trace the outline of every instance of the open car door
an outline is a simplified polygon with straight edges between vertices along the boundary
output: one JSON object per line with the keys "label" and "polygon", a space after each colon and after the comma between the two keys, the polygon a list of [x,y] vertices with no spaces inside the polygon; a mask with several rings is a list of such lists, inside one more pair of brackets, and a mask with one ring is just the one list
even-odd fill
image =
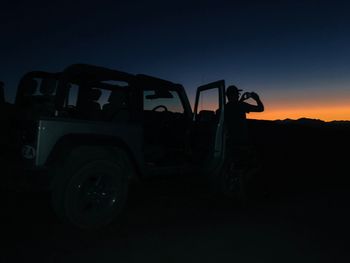
{"label": "open car door", "polygon": [[203,168],[203,172],[212,173],[215,169],[219,167],[223,160],[225,143],[224,138],[224,115],[225,93],[225,80],[221,80],[198,87],[196,97],[194,112],[194,127],[192,141],[192,148],[194,156],[194,161]]}

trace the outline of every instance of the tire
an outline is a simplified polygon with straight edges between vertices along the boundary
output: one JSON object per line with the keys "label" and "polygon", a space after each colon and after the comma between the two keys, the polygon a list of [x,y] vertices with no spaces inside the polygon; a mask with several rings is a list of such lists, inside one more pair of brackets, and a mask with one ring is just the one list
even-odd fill
{"label": "tire", "polygon": [[57,165],[53,172],[52,191],[52,205],[55,212],[63,221],[79,228],[86,229],[98,229],[109,224],[119,216],[127,200],[128,180],[131,169],[128,158],[123,150],[112,151],[101,147],[80,147],[73,150],[63,161],[61,165]]}

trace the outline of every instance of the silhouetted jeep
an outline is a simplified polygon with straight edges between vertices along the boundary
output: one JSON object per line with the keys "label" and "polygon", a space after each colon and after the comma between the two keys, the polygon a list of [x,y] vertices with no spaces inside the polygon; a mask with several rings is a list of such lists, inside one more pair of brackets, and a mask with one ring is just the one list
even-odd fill
{"label": "silhouetted jeep", "polygon": [[[153,175],[175,175],[191,173],[198,173],[207,178],[222,178],[225,156],[224,122],[225,84],[223,80],[198,87],[193,113],[185,91],[181,85],[146,75],[135,75],[91,65],[75,64],[58,73],[30,72],[21,79],[15,101],[16,117],[17,151],[20,155],[20,167],[25,167],[26,172],[17,178],[17,186],[24,183],[34,186],[44,186],[51,191],[54,211],[65,221],[82,228],[96,228],[107,224],[117,217],[126,202],[129,182],[134,178],[143,178]],[[241,179],[230,167],[231,176],[221,180],[218,185],[223,185],[228,193],[239,194]]]}

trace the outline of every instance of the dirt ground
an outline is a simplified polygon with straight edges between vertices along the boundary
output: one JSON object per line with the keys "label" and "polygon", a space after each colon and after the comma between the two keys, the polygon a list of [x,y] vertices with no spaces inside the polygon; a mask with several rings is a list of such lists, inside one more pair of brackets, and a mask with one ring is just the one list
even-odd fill
{"label": "dirt ground", "polygon": [[170,181],[148,182],[131,190],[129,202],[121,220],[102,232],[96,233],[82,232],[63,225],[55,216],[50,206],[49,196],[45,194],[6,194],[6,203],[2,210],[2,216],[5,221],[2,225],[2,262],[169,262],[349,262],[348,248],[349,196],[348,188],[342,186],[325,189],[317,188],[306,191],[272,192],[245,209],[225,200],[214,198],[204,189],[197,185],[195,181],[176,182]]}
{"label": "dirt ground", "polygon": [[0,262],[100,262],[283,262],[350,262],[349,250],[350,218],[349,208],[350,198],[350,185],[348,181],[348,155],[344,154],[349,148],[348,130],[340,131],[326,130],[318,131],[295,128],[277,128],[267,126],[256,136],[262,150],[264,169],[261,175],[268,186],[266,194],[247,207],[241,207],[224,199],[214,198],[200,182],[196,176],[174,180],[155,180],[133,187],[125,210],[120,220],[101,232],[82,232],[62,224],[55,216],[50,205],[50,198],[49,194],[27,193],[15,194],[2,191],[2,204],[1,245]]}

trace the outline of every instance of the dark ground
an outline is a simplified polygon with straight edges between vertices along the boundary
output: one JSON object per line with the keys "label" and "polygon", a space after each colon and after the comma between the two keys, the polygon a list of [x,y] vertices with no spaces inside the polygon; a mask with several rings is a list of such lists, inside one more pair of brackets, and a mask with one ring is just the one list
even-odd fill
{"label": "dark ground", "polygon": [[0,262],[189,262],[350,262],[348,251],[350,229],[348,225],[350,221],[349,208],[350,194],[347,180],[348,150],[350,145],[347,130],[310,128],[294,126],[280,126],[265,124],[263,128],[256,128],[254,137],[258,146],[261,151],[265,166],[262,174],[268,186],[269,194],[246,208],[242,208],[225,200],[212,198],[205,188],[193,178],[175,181],[169,180],[148,182],[131,189],[129,202],[123,217],[117,222],[103,232],[97,233],[82,232],[64,226],[55,216],[50,206],[49,196],[45,194],[21,194],[10,200],[7,198],[13,194],[5,193],[5,203],[2,208],[2,236],[3,242]]}

